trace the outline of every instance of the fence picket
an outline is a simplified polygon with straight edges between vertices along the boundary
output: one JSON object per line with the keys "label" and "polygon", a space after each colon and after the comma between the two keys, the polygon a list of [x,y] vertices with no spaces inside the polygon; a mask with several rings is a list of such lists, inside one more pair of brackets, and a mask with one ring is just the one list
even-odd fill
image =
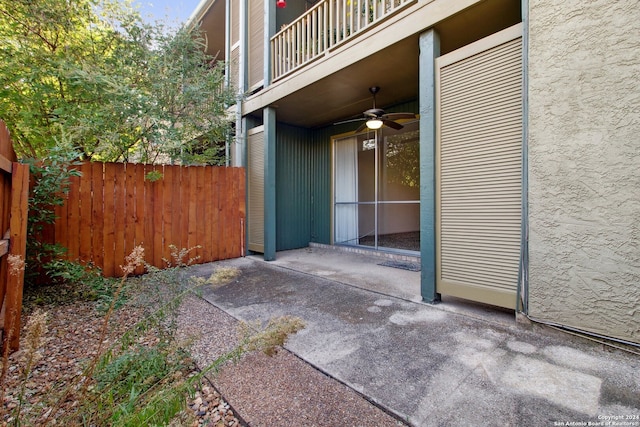
{"label": "fence picket", "polygon": [[213,168],[202,168],[204,176],[202,193],[204,197],[203,210],[203,214],[202,214],[204,229],[202,235],[202,243],[201,243],[203,254],[203,259],[212,259],[212,253],[212,223],[211,219],[212,215],[207,216],[206,212],[212,212],[213,206],[212,181]]}
{"label": "fence picket", "polygon": [[67,230],[69,230],[67,214],[68,208],[68,204],[66,203],[60,206],[56,206],[54,210],[54,215],[57,217],[54,229],[54,233],[56,237],[55,243],[59,244],[65,248],[69,248],[69,234]]}
{"label": "fence picket", "polygon": [[145,259],[149,264],[153,265],[154,233],[154,220],[153,216],[155,211],[154,202],[154,196],[155,182],[149,179],[148,178],[148,174],[155,171],[155,167],[150,165],[144,165],[144,172],[145,177],[144,182],[144,191],[143,191],[145,215],[149,215],[144,218],[144,239]]}
{"label": "fence picket", "polygon": [[114,183],[114,213],[115,229],[114,252],[114,264],[116,277],[122,274],[121,266],[125,263],[122,261],[127,254],[125,251],[126,207],[125,189],[126,175],[122,165],[117,165]]}
{"label": "fence picket", "polygon": [[124,255],[126,256],[130,254],[135,246],[135,225],[136,219],[135,200],[135,196],[137,188],[137,184],[135,178],[135,174],[136,164],[124,164],[124,172],[123,177],[125,177],[124,188],[124,215],[123,219],[124,231]]}
{"label": "fence picket", "polygon": [[[20,259],[24,263],[26,254],[29,184],[29,166],[25,164],[20,164],[13,162],[10,222],[10,236],[11,240],[9,254]],[[4,324],[6,336],[8,340],[9,349],[18,351],[20,339],[20,319],[22,308],[22,298],[24,278],[24,265],[19,268],[8,268],[9,272],[7,279],[5,315]]]}
{"label": "fence picket", "polygon": [[174,171],[173,179],[170,191],[172,203],[171,208],[171,231],[172,239],[170,243],[174,245],[179,249],[184,247],[183,240],[187,237],[182,234],[182,223],[184,212],[184,205],[185,197],[183,193],[182,177],[184,173],[184,168],[176,167],[171,167]]}
{"label": "fence picket", "polygon": [[[116,273],[115,246],[117,224],[115,218],[115,192],[116,164],[105,164],[104,178],[104,209],[103,213],[104,219],[103,237],[104,247],[104,259],[103,272],[106,277],[114,277]],[[68,230],[62,230],[66,232]]]}
{"label": "fence picket", "polygon": [[[155,267],[162,268],[164,265],[162,258],[163,258],[163,213],[163,184],[164,178],[152,183],[153,197],[153,203],[152,210],[153,214],[152,218],[153,224],[153,248],[148,259]],[[164,175],[162,166],[154,166],[152,170]]]}
{"label": "fence picket", "polygon": [[232,247],[230,234],[233,226],[232,215],[233,203],[233,186],[230,174],[225,174],[221,183],[224,190],[221,194],[223,201],[223,206],[224,208],[221,212],[222,216],[221,227],[221,234],[223,246],[222,256],[226,258],[231,252],[231,247]]}
{"label": "fence picket", "polygon": [[91,213],[92,207],[92,169],[88,163],[79,169],[82,174],[82,179],[79,180],[79,232],[79,251],[78,255],[80,260],[86,263],[92,261],[92,239],[93,229],[91,221],[92,217]]}
{"label": "fence picket", "polygon": [[245,192],[245,179],[242,168],[235,168],[234,182],[237,186],[236,201],[237,201],[236,210],[237,223],[236,226],[238,231],[239,237],[237,240],[237,248],[238,252],[243,252],[244,248],[244,232],[245,220],[244,222],[245,214],[245,205],[246,201],[244,196]]}
{"label": "fence picket", "polygon": [[[145,194],[145,165],[139,164],[135,164],[135,173],[134,173],[136,185],[135,202],[135,225],[134,242],[135,246],[142,245],[144,248],[146,243],[145,236],[145,224],[147,221],[146,215]],[[137,266],[134,274],[142,274],[144,271],[144,266]]]}
{"label": "fence picket", "polygon": [[71,183],[68,200],[67,220],[69,229],[75,231],[68,234],[68,243],[67,250],[68,248],[69,259],[74,260],[79,259],[80,233],[78,232],[80,229],[80,189],[79,185],[80,181],[80,177],[74,176],[70,178]]}
{"label": "fence picket", "polygon": [[188,236],[188,244],[187,248],[192,248],[196,246],[197,220],[196,208],[197,202],[197,175],[195,172],[194,167],[190,167],[187,169],[189,172],[191,184],[189,188],[188,213],[188,226],[187,230]]}
{"label": "fence picket", "polygon": [[[174,244],[179,250],[199,246],[203,248],[190,252],[189,257],[200,256],[197,262],[209,262],[243,255],[243,249],[245,204],[243,168],[179,166],[159,166],[107,163],[88,163],[80,166],[83,176],[74,178],[65,205],[56,208],[58,217],[54,226],[45,231],[49,233],[52,243],[59,243],[64,246],[75,245],[75,249],[69,251],[67,257],[71,260],[80,259],[101,268],[106,277],[122,276],[120,265],[124,265],[124,259],[136,245],[142,244],[145,249],[145,259],[149,264],[162,268],[166,266],[164,259],[171,260],[169,244]],[[154,182],[144,179],[149,171],[157,171],[163,175],[162,179]],[[138,268],[135,273],[140,274],[145,270]]]}
{"label": "fence picket", "polygon": [[[221,210],[219,194],[220,196],[220,176],[223,169],[215,168],[211,168],[212,176],[212,187],[210,197],[212,204],[211,227],[211,231],[210,238],[211,236],[212,259],[220,259],[220,235],[219,231],[220,213]],[[227,169],[224,172],[233,170],[231,169]]]}
{"label": "fence picket", "polygon": [[19,349],[21,326],[21,314],[26,254],[29,185],[29,165],[16,163],[16,156],[9,131],[5,123],[0,120],[0,248],[0,305],[3,309],[0,319],[0,327],[2,331],[2,353],[15,351]]}
{"label": "fence picket", "polygon": [[238,231],[241,226],[241,222],[238,218],[238,214],[240,210],[240,205],[239,201],[240,195],[240,183],[237,174],[234,174],[232,181],[233,189],[232,204],[233,202],[230,220],[232,223],[231,227],[232,231],[230,238],[231,244],[231,253],[235,253],[240,251],[240,237],[235,237],[238,233]]}
{"label": "fence picket", "polygon": [[[10,218],[9,214],[10,210],[11,176],[5,173],[0,173],[0,233],[2,233],[1,239],[5,238],[4,233],[9,230],[10,224],[9,222]],[[0,305],[4,300],[6,291],[7,263],[6,255],[0,258]],[[5,127],[3,130],[4,123],[0,121],[0,149],[3,145],[10,144],[8,132]],[[6,134],[6,139],[1,139]]]}
{"label": "fence picket", "polygon": [[[196,236],[205,236],[205,225],[206,221],[205,214],[205,209],[206,199],[209,195],[205,193],[204,189],[205,187],[205,178],[204,167],[200,166],[195,168],[196,175],[197,179],[196,190],[197,195],[196,200]],[[207,258],[204,255],[204,244],[206,243],[206,239],[201,242],[203,243],[198,243],[198,247],[195,251],[195,255],[201,259]]]}
{"label": "fence picket", "polygon": [[104,264],[104,186],[105,180],[104,176],[103,163],[94,162],[88,164],[91,170],[92,190],[92,208],[91,212],[92,220],[92,257],[91,259],[94,265],[102,267]]}
{"label": "fence picket", "polygon": [[162,257],[170,262],[174,262],[171,257],[170,245],[175,245],[177,246],[174,240],[172,223],[173,219],[173,215],[176,210],[173,204],[174,202],[171,197],[173,190],[173,180],[175,180],[175,174],[176,168],[170,167],[165,167],[164,172],[164,176],[162,180],[163,192],[164,196],[162,208],[163,213],[163,240]]}

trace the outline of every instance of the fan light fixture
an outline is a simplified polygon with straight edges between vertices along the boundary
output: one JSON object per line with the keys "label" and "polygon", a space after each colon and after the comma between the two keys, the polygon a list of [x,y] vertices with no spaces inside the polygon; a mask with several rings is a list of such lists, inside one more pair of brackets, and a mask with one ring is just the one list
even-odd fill
{"label": "fan light fixture", "polygon": [[373,108],[367,110],[363,112],[363,117],[358,119],[352,119],[336,123],[334,124],[341,124],[356,121],[360,121],[364,122],[353,132],[360,133],[367,128],[371,130],[377,130],[384,126],[397,130],[402,129],[403,125],[396,120],[416,119],[416,114],[407,112],[387,113],[382,109],[376,107],[376,94],[381,88],[377,86],[373,86],[368,89],[373,97]]}
{"label": "fan light fixture", "polygon": [[383,124],[382,120],[378,118],[372,118],[366,121],[366,125],[369,129],[376,130],[381,128]]}

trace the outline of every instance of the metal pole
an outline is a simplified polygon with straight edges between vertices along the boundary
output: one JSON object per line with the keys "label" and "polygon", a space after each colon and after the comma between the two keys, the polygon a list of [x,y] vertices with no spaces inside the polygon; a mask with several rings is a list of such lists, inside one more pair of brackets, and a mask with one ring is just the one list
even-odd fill
{"label": "metal pole", "polygon": [[374,159],[375,163],[374,170],[374,237],[374,246],[377,251],[378,249],[378,233],[379,229],[378,224],[378,207],[379,175],[379,160],[378,137],[378,130],[374,130]]}

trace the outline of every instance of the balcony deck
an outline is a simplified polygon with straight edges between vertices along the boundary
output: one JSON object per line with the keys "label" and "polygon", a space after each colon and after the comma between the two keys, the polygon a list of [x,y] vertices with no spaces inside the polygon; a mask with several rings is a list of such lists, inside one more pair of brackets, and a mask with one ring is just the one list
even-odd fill
{"label": "balcony deck", "polygon": [[322,0],[271,38],[272,76],[275,81],[297,70],[357,36],[374,27],[391,16],[409,6],[418,0]]}

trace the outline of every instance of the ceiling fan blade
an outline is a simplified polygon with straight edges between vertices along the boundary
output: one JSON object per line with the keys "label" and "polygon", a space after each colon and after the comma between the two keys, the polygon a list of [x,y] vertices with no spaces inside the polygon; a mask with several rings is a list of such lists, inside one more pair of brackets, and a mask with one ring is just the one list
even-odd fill
{"label": "ceiling fan blade", "polygon": [[334,125],[338,125],[343,124],[350,123],[358,121],[362,121],[366,119],[364,118],[355,118],[357,119],[352,119],[336,122],[332,124]]}
{"label": "ceiling fan blade", "polygon": [[384,115],[384,110],[376,108],[372,108],[363,112],[363,115],[366,117],[380,117]]}
{"label": "ceiling fan blade", "polygon": [[398,130],[403,128],[404,126],[394,121],[386,119],[387,118],[382,118],[383,124],[391,128]]}
{"label": "ceiling fan blade", "polygon": [[391,120],[410,119],[415,119],[416,117],[417,116],[413,113],[406,113],[403,112],[399,113],[388,113],[383,115],[383,118]]}

